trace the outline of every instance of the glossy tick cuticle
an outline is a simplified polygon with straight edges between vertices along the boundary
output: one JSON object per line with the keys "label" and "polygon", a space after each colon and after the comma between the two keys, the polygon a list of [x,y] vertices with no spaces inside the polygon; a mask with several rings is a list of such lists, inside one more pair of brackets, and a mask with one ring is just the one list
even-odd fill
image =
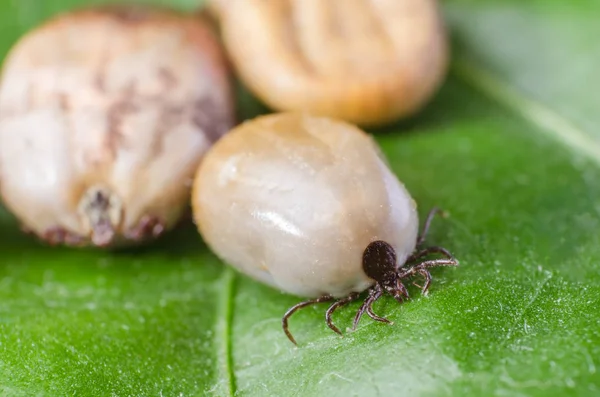
{"label": "glossy tick cuticle", "polygon": [[[324,302],[332,302],[325,315],[327,325],[336,333],[342,333],[333,323],[332,317],[336,310],[358,299],[365,290],[368,294],[354,321],[355,328],[364,313],[376,321],[390,322],[374,313],[372,304],[386,293],[401,302],[409,297],[404,281],[415,276],[424,277],[423,292],[428,290],[431,279],[428,269],[435,266],[450,266],[458,264],[448,251],[439,247],[423,248],[424,237],[436,210],[426,219],[423,232],[419,236],[419,222],[416,204],[406,188],[389,167],[383,153],[372,136],[352,124],[336,119],[295,112],[262,115],[237,126],[215,143],[199,166],[194,181],[192,203],[195,222],[204,241],[221,259],[244,274],[281,291],[307,299],[287,310],[282,320],[284,332],[291,341],[295,341],[288,328],[289,317],[302,307]],[[442,255],[441,259],[428,259],[429,254]],[[356,216],[356,208],[367,216]]]}
{"label": "glossy tick cuticle", "polygon": [[[416,275],[422,276],[425,282],[422,286],[412,283],[422,289],[422,295],[427,295],[432,279],[429,268],[441,266],[458,266],[458,260],[445,248],[435,246],[427,247],[422,247],[433,217],[440,211],[437,207],[429,212],[422,231],[417,240],[417,245],[413,254],[409,256],[404,264],[398,267],[395,249],[389,243],[379,240],[370,243],[363,252],[363,269],[366,275],[377,282],[368,289],[368,295],[357,312],[353,322],[352,330],[355,330],[364,313],[374,320],[385,323],[392,323],[391,321],[374,313],[372,305],[387,292],[400,303],[410,298],[403,281]],[[311,305],[324,302],[335,301],[326,312],[326,325],[341,336],[342,332],[332,323],[332,313],[340,307],[358,299],[360,293],[354,292],[345,297],[337,300],[328,294],[324,296],[299,303],[288,310],[282,318],[283,329],[288,338],[292,343],[297,344],[288,327],[288,321],[290,316],[299,309]],[[443,255],[442,259],[418,261],[432,254]]]}

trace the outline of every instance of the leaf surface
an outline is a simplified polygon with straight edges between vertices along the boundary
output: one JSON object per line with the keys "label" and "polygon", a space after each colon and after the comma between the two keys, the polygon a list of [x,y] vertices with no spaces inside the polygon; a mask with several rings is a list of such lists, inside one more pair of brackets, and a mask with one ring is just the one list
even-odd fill
{"label": "leaf surface", "polygon": [[[241,276],[221,262],[209,251],[191,224],[185,226],[147,248],[115,253],[47,247],[20,233],[13,217],[0,210],[0,394],[15,396],[49,395],[182,396],[202,395],[279,396],[373,396],[382,395],[457,396],[508,395],[512,396],[597,395],[600,391],[600,205],[600,158],[597,101],[599,51],[597,46],[599,5],[592,1],[492,1],[456,0],[443,2],[453,41],[453,66],[440,93],[417,118],[374,132],[394,171],[413,194],[422,216],[435,204],[450,212],[450,218],[435,220],[428,242],[447,247],[462,261],[459,269],[434,269],[434,282],[427,298],[412,289],[413,300],[400,306],[388,297],[376,303],[377,312],[395,321],[391,326],[364,319],[358,329],[341,338],[324,326],[324,305],[303,310],[292,318],[290,326],[300,345],[293,348],[280,329],[281,314],[299,300]],[[21,34],[50,15],[84,3],[80,0],[0,2],[0,54],[4,54]],[[345,331],[360,303],[355,303],[336,313],[335,322]],[[244,115],[253,115],[262,107],[244,94]],[[180,0],[176,5],[191,10],[194,2]]]}

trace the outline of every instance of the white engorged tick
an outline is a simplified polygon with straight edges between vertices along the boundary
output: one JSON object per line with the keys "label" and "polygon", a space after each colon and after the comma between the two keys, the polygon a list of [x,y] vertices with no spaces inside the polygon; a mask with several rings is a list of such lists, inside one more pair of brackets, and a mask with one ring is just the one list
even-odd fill
{"label": "white engorged tick", "polygon": [[[296,344],[287,327],[288,317],[299,308],[320,302],[335,301],[326,312],[327,325],[334,331],[341,334],[330,318],[335,309],[358,298],[360,293],[368,289],[368,296],[354,319],[354,329],[365,312],[376,321],[389,322],[373,313],[372,304],[386,292],[401,302],[409,296],[402,281],[418,274],[424,277],[423,293],[427,292],[431,279],[428,269],[435,266],[456,266],[459,262],[446,250],[439,247],[422,248],[424,238],[435,210],[429,213],[422,232],[418,236],[418,216],[415,203],[408,192],[391,171],[374,140],[355,126],[338,120],[295,113],[280,113],[260,117],[242,124],[230,131],[210,149],[197,171],[192,192],[194,219],[202,236],[211,249],[223,260],[253,278],[286,292],[311,299],[293,306],[283,317],[283,328],[289,339]],[[227,165],[235,158],[236,174],[229,173]],[[440,254],[444,258],[424,260],[431,254]],[[280,189],[268,188],[274,186],[287,187]]]}

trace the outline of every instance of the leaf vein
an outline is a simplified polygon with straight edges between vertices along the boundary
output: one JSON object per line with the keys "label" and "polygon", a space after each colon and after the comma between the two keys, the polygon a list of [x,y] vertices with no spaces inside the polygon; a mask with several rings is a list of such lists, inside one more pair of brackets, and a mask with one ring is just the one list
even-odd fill
{"label": "leaf vein", "polygon": [[516,113],[529,122],[537,126],[540,131],[565,144],[577,152],[583,154],[597,162],[600,158],[600,143],[583,130],[579,128],[571,121],[559,114],[553,109],[541,103],[526,96],[487,70],[464,58],[458,58],[452,63],[451,70],[454,75],[489,98],[493,100],[512,112]]}
{"label": "leaf vein", "polygon": [[219,296],[219,303],[217,309],[217,315],[216,328],[218,368],[219,368],[218,379],[218,383],[225,387],[224,394],[230,396],[235,396],[237,387],[233,365],[232,336],[232,324],[234,308],[235,288],[235,283],[236,279],[234,271],[227,267],[224,271],[222,281],[220,285],[221,292]]}
{"label": "leaf vein", "polygon": [[509,340],[513,332],[521,322],[526,313],[533,305],[539,297],[541,292],[549,281],[552,279],[552,273],[548,272],[545,278],[536,286],[534,291],[529,300],[524,306],[522,310],[518,313],[515,320],[509,328],[506,338],[506,340]]}

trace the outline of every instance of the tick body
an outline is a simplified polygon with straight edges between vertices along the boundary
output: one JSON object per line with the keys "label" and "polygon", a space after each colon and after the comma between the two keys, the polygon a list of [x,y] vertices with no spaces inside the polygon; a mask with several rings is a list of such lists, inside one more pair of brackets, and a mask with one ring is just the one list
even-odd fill
{"label": "tick body", "polygon": [[209,4],[219,20],[224,44],[237,74],[249,89],[272,108],[286,111],[299,110],[341,119],[363,126],[383,125],[415,113],[428,103],[445,78],[449,56],[448,36],[440,7],[437,0],[249,0],[209,0]]}
{"label": "tick body", "polygon": [[[295,342],[287,328],[287,318],[299,308],[315,303],[335,301],[326,314],[329,327],[339,333],[330,316],[337,308],[358,298],[359,293],[369,289],[369,296],[359,314],[364,312],[381,321],[387,321],[372,314],[371,303],[387,292],[399,300],[409,297],[400,280],[417,274],[424,275],[431,263],[404,270],[399,266],[419,258],[415,255],[418,244],[418,218],[415,201],[391,171],[373,139],[355,126],[337,120],[294,113],[280,113],[261,117],[237,126],[214,145],[201,163],[195,178],[192,201],[195,221],[205,241],[221,259],[251,277],[285,292],[310,299],[291,308],[283,319],[284,329],[291,341]],[[436,264],[456,264],[448,252],[447,257]]]}
{"label": "tick body", "polygon": [[113,5],[79,9],[55,16],[29,32],[16,43],[4,61],[0,83],[0,194],[5,205],[20,221],[25,229],[49,243],[82,246],[114,247],[152,240],[172,228],[186,215],[192,178],[201,158],[211,145],[234,124],[234,108],[230,78],[223,53],[214,34],[207,23],[198,18],[162,8],[138,5]]}

